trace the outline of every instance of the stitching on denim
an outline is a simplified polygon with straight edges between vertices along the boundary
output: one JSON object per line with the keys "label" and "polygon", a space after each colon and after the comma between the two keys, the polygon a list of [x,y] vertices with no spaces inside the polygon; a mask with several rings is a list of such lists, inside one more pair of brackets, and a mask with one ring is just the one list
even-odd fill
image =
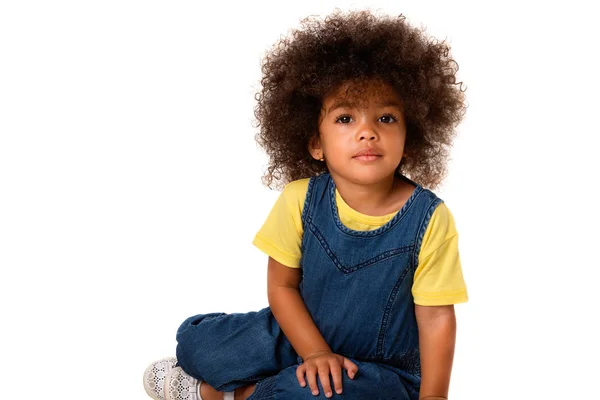
{"label": "stitching on denim", "polygon": [[407,245],[391,250],[387,251],[361,263],[350,269],[346,269],[350,272],[353,272],[364,267],[369,266],[378,262],[383,261],[401,254],[411,251],[413,246],[411,245]]}
{"label": "stitching on denim", "polygon": [[398,293],[400,285],[405,278],[410,268],[410,266],[406,267],[397,280],[391,292],[383,314],[381,323],[380,325],[378,338],[376,352],[377,357],[383,357],[383,351],[385,335],[387,333],[387,329],[389,318],[391,312],[392,306]]}
{"label": "stitching on denim", "polygon": [[313,207],[311,207],[312,203],[313,187],[314,186],[316,179],[320,176],[314,176],[309,179],[309,181],[303,207],[303,211],[301,215],[301,221],[304,222],[306,218],[312,210],[308,209]]}
{"label": "stitching on denim", "polygon": [[415,271],[418,265],[418,258],[420,251],[424,234],[428,226],[432,216],[435,210],[439,204],[443,203],[443,200],[431,193],[433,197],[417,231],[417,236],[415,239],[415,246],[412,258],[412,264]]}
{"label": "stitching on denim", "polygon": [[425,189],[418,184],[401,209],[384,225],[374,230],[364,231],[358,231],[350,229],[341,223],[335,200],[335,186],[332,178],[330,176],[327,183],[329,187],[328,193],[329,192],[328,200],[330,203],[330,208],[335,225],[340,231],[346,235],[351,236],[368,237],[377,236],[385,233],[391,229],[403,219],[405,215],[407,215],[410,209],[416,202],[417,198]]}
{"label": "stitching on denim", "polygon": [[386,251],[360,263],[352,266],[347,266],[343,265],[329,246],[324,236],[317,228],[314,224],[310,223],[308,226],[308,230],[314,235],[321,247],[329,257],[338,270],[339,270],[345,274],[349,274],[364,268],[400,255],[409,252],[413,249],[413,245],[407,245],[399,247],[398,248]]}
{"label": "stitching on denim", "polygon": [[[301,252],[301,256],[299,261],[299,265],[302,270],[302,279],[303,281],[304,275],[304,267],[303,269],[304,256],[306,248],[306,235],[307,227],[311,225],[312,217],[312,197],[314,192],[313,187],[315,183],[319,176],[314,176],[309,179],[307,190],[304,201],[303,210],[301,216],[301,220],[303,227],[303,236],[301,240],[300,248]],[[301,280],[300,285],[303,285]]]}

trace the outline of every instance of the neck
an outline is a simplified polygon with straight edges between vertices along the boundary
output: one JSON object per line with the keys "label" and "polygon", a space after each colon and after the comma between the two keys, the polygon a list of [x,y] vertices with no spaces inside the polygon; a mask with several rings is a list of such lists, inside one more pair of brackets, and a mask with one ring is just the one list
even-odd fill
{"label": "neck", "polygon": [[331,174],[340,195],[351,208],[363,214],[375,216],[388,214],[395,211],[394,206],[396,198],[397,189],[396,180],[397,180],[393,174],[379,181],[370,183],[365,183],[355,182],[339,176]]}

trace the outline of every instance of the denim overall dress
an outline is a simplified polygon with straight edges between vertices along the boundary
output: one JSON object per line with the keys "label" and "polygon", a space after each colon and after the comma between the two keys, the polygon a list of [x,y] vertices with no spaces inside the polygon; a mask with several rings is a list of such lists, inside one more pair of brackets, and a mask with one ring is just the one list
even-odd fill
{"label": "denim overall dress", "polygon": [[[333,352],[347,357],[359,367],[354,380],[347,377],[346,370],[342,371],[343,394],[333,393],[333,397],[361,400],[381,399],[418,400],[420,383],[420,361],[418,333],[411,290],[423,236],[434,210],[443,201],[433,193],[401,175],[416,188],[399,212],[383,226],[371,231],[357,231],[347,228],[340,220],[335,199],[335,183],[328,172],[310,179],[302,216],[303,228],[300,292],[313,320]],[[219,391],[229,391],[255,381],[257,385],[249,400],[270,399],[285,400],[326,398],[318,376],[319,396],[313,396],[308,386],[300,387],[294,371],[302,361],[281,330],[269,307],[256,312],[200,314],[186,319],[177,331],[177,361],[185,372],[206,382]]]}

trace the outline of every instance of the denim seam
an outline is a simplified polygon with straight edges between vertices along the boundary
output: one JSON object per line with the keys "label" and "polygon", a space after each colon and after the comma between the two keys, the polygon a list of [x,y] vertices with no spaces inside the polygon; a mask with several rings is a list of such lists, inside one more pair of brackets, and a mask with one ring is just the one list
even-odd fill
{"label": "denim seam", "polygon": [[311,206],[313,202],[312,201],[313,189],[316,179],[320,176],[314,176],[309,179],[307,190],[305,197],[303,208],[303,211],[301,215],[301,221],[304,222],[309,215],[310,215],[312,207]]}
{"label": "denim seam", "polygon": [[405,278],[407,273],[411,266],[405,268],[397,280],[395,285],[391,292],[383,314],[381,323],[380,325],[376,351],[376,356],[382,358],[384,353],[383,348],[384,347],[385,335],[387,331],[388,322],[392,307],[402,282]]}
{"label": "denim seam", "polygon": [[426,213],[424,219],[423,217],[421,223],[417,231],[417,237],[416,237],[414,250],[412,258],[412,265],[415,271],[418,265],[418,258],[420,251],[422,243],[423,238],[432,216],[437,206],[444,202],[440,198],[434,197],[429,205]]}
{"label": "denim seam", "polygon": [[339,270],[345,274],[349,274],[364,268],[411,251],[414,245],[407,245],[381,253],[378,255],[360,263],[352,266],[346,266],[342,264],[328,245],[328,244],[324,237],[314,224],[310,223],[307,225],[308,229],[315,237],[322,248],[336,267]]}
{"label": "denim seam", "polygon": [[[301,255],[299,262],[299,265],[302,270],[302,281],[304,277],[304,270],[303,265],[306,246],[306,236],[305,234],[308,226],[312,220],[311,216],[312,210],[311,204],[313,203],[312,198],[314,192],[313,188],[316,180],[320,176],[312,176],[309,180],[304,202],[303,209],[301,216],[301,221],[303,228],[303,233],[300,245]],[[301,281],[300,285],[303,283]]]}
{"label": "denim seam", "polygon": [[386,233],[396,225],[408,214],[410,209],[416,202],[417,197],[424,191],[424,188],[419,185],[416,187],[401,209],[396,213],[392,219],[385,224],[375,230],[361,231],[352,230],[343,224],[340,219],[335,200],[335,185],[330,175],[327,183],[329,187],[327,200],[330,204],[330,208],[335,225],[341,233],[348,236],[357,237],[372,237],[381,235]]}

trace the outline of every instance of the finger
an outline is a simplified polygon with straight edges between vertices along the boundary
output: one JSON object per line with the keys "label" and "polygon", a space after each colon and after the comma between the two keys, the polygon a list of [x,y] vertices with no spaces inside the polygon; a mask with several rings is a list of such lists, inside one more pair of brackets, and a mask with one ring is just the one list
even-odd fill
{"label": "finger", "polygon": [[325,396],[329,398],[333,395],[332,394],[330,378],[329,372],[330,372],[329,364],[325,364],[319,368],[318,373]]}
{"label": "finger", "polygon": [[347,375],[353,380],[358,370],[358,366],[354,363],[345,357],[344,358],[342,367],[347,370]]}
{"label": "finger", "polygon": [[305,374],[305,368],[304,364],[301,364],[296,370],[296,376],[300,385],[303,387],[307,386],[306,385],[306,382],[304,378]]}
{"label": "finger", "polygon": [[331,370],[330,370],[334,385],[335,390],[337,394],[341,394],[342,392],[342,369],[339,363],[340,362],[332,362],[331,365]]}
{"label": "finger", "polygon": [[306,378],[308,382],[308,384],[313,395],[317,396],[319,393],[318,386],[316,378],[316,368],[314,367],[307,367],[306,372]]}

